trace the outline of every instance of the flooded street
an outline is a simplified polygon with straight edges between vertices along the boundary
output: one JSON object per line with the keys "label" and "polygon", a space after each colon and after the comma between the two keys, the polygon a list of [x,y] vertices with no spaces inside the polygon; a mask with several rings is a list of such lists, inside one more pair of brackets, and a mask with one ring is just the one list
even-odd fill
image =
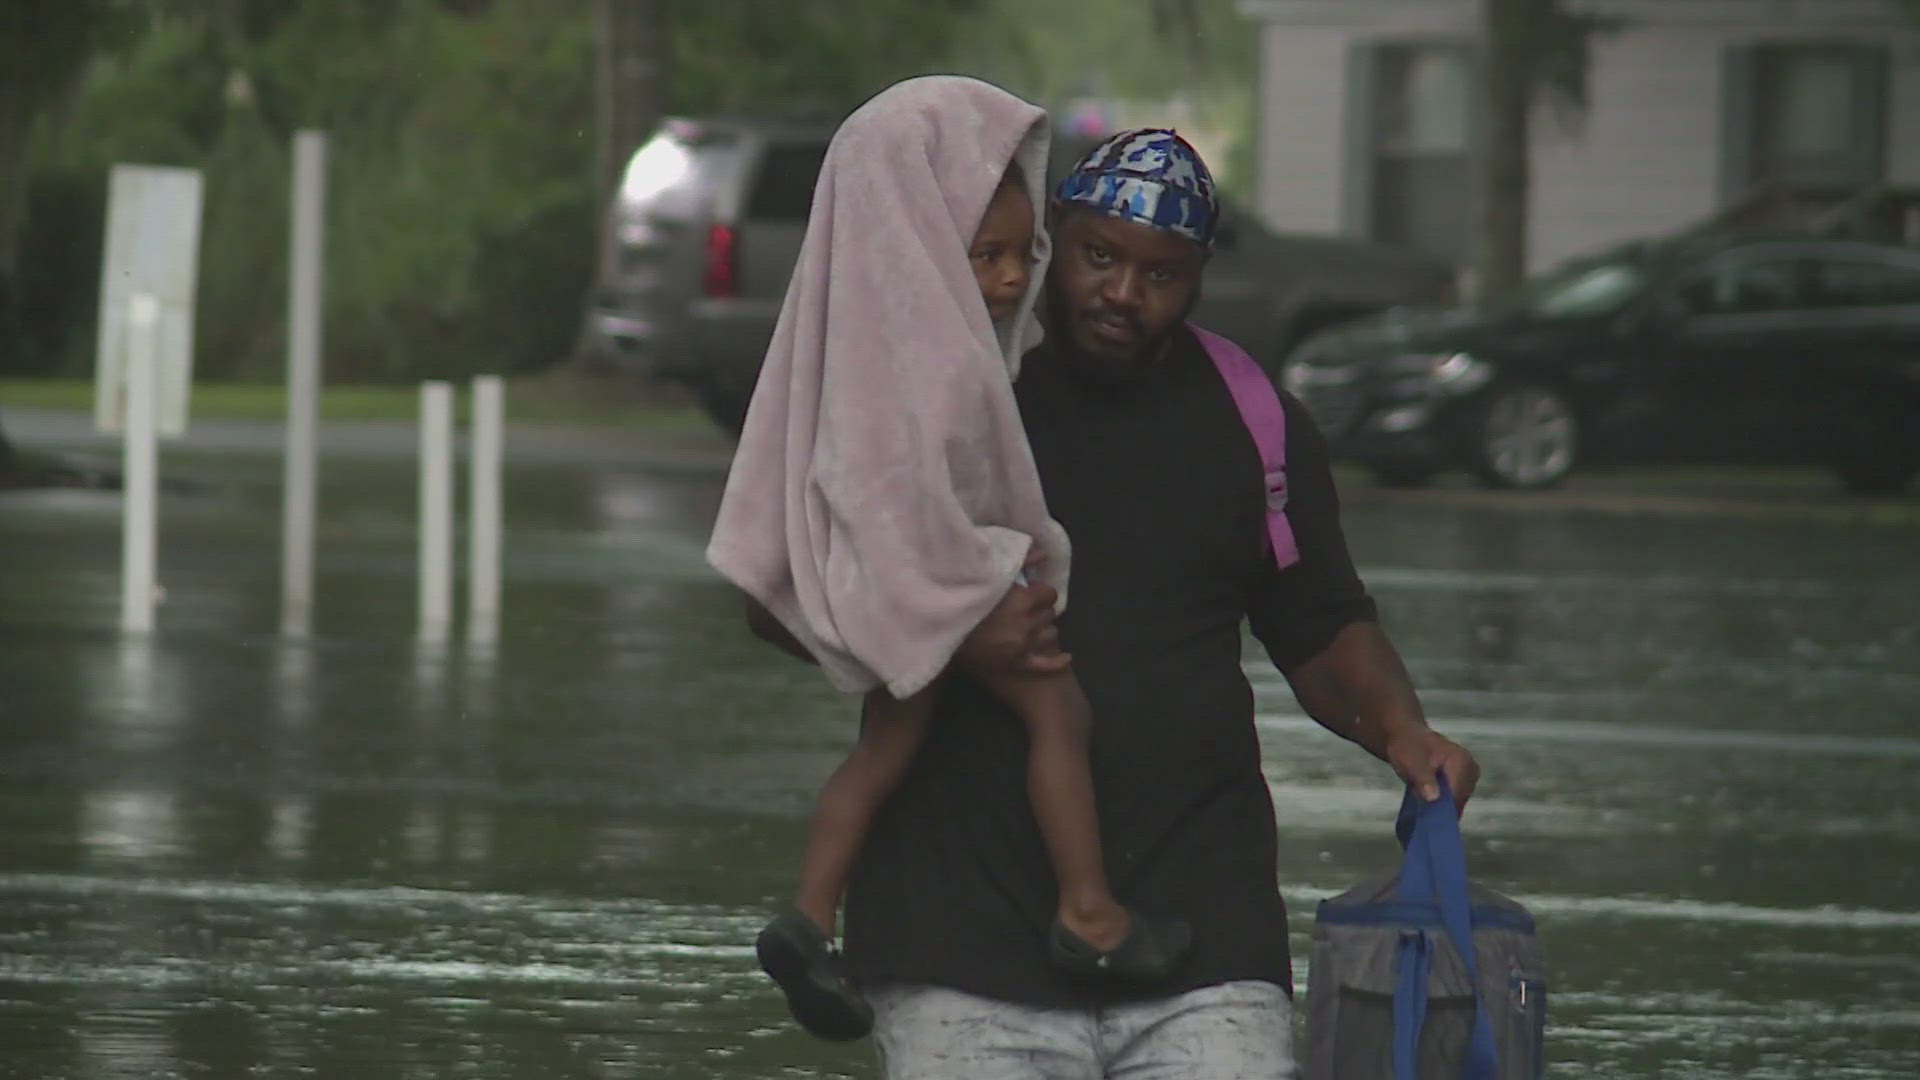
{"label": "flooded street", "polygon": [[[818,1043],[797,1032],[751,957],[751,936],[790,885],[809,799],[853,735],[850,708],[817,676],[748,638],[736,602],[700,557],[725,461],[707,452],[509,458],[504,622],[494,647],[416,645],[412,462],[393,453],[329,458],[322,477],[316,631],[305,643],[278,639],[278,459],[264,453],[167,451],[159,628],[149,641],[118,634],[118,496],[90,491],[0,492],[0,1077],[95,1079],[188,1077],[873,1077],[869,1048]],[[1466,820],[1474,876],[1525,901],[1539,917],[1552,971],[1549,1077],[1920,1077],[1920,529],[1907,520],[1841,522],[1771,506],[1723,515],[1368,491],[1349,498],[1348,537],[1438,726],[1476,750],[1487,776]],[[1386,768],[1306,721],[1280,678],[1249,649],[1302,983],[1312,902],[1392,863],[1397,788]]]}

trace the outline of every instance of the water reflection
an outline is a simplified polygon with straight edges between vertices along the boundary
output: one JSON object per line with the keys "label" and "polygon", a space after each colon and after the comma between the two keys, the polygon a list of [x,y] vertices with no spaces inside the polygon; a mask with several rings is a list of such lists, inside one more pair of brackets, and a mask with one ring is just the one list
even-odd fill
{"label": "water reflection", "polygon": [[284,734],[295,737],[313,725],[316,688],[314,646],[303,637],[295,638],[282,637],[275,640],[273,648],[272,686],[265,703],[268,711]]}
{"label": "water reflection", "polygon": [[405,719],[421,727],[423,731],[430,731],[444,719],[448,706],[448,693],[450,652],[446,641],[424,635],[415,639],[412,646],[411,689],[411,706]]}
{"label": "water reflection", "polygon": [[175,798],[170,793],[151,791],[102,790],[89,793],[86,797],[80,844],[96,858],[136,861],[178,853],[182,848]]}
{"label": "water reflection", "polygon": [[111,648],[96,647],[83,650],[76,659],[81,670],[78,685],[85,697],[82,713],[74,719],[98,724],[104,737],[129,749],[163,750],[177,735],[182,719],[183,696],[191,691],[182,685],[180,671],[169,663],[167,653],[146,634],[121,634]]}

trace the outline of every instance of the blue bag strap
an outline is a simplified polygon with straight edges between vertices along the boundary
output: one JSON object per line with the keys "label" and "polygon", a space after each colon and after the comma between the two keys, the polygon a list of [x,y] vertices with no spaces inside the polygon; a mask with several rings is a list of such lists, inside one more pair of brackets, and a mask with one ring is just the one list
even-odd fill
{"label": "blue bag strap", "polygon": [[[1474,943],[1464,846],[1459,827],[1457,809],[1445,775],[1438,776],[1440,797],[1428,803],[1409,787],[1405,795],[1395,829],[1406,849],[1398,888],[1401,901],[1437,905],[1447,934],[1463,962],[1475,995],[1475,1019],[1461,1074],[1461,1080],[1497,1080],[1498,1056],[1490,1018],[1481,994],[1476,947]],[[1422,1005],[1418,1015],[1424,1018],[1425,971],[1419,972],[1421,985],[1416,988],[1404,982],[1412,966],[1396,967],[1400,981],[1396,988],[1396,1080],[1416,1080],[1411,1055],[1407,1059],[1407,1071],[1401,1071],[1401,997],[1418,995]],[[1418,1045],[1418,1025],[1412,1030],[1409,1056]]]}
{"label": "blue bag strap", "polygon": [[1431,964],[1431,946],[1425,932],[1408,930],[1401,935],[1395,953],[1395,992],[1393,998],[1394,1029],[1392,1055],[1395,1080],[1418,1080],[1418,1047],[1428,1005],[1428,992]]}
{"label": "blue bag strap", "polygon": [[1264,548],[1272,554],[1279,568],[1284,569],[1298,562],[1301,556],[1286,512],[1287,484],[1285,467],[1286,425],[1285,408],[1268,374],[1245,350],[1227,338],[1190,323],[1188,328],[1195,334],[1230,391],[1242,420],[1258,449],[1263,467],[1267,509]]}

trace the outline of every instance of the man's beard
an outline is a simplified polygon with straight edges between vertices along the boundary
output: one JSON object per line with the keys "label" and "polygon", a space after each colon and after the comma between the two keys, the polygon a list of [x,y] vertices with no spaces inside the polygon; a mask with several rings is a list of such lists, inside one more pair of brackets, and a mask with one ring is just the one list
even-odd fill
{"label": "man's beard", "polygon": [[1180,314],[1161,335],[1145,340],[1140,349],[1125,357],[1094,355],[1083,351],[1074,337],[1075,324],[1069,303],[1052,287],[1046,290],[1047,330],[1052,339],[1053,351],[1065,369],[1077,378],[1094,385],[1120,387],[1138,382],[1157,368],[1173,336],[1186,321],[1199,299],[1197,290]]}

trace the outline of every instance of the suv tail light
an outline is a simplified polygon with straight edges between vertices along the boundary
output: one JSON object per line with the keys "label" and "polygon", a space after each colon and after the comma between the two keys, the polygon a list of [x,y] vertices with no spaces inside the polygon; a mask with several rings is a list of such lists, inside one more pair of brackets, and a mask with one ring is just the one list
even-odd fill
{"label": "suv tail light", "polygon": [[737,235],[733,226],[717,224],[710,226],[707,234],[703,280],[703,294],[710,298],[730,298],[738,296],[737,255]]}

